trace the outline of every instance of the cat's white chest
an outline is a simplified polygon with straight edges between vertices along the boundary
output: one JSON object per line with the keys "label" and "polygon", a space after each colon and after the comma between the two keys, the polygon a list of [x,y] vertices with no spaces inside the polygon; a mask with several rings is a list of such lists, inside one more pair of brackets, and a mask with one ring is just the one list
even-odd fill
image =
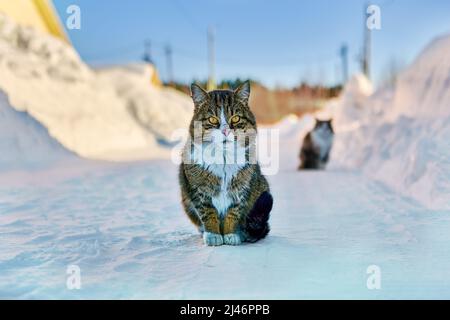
{"label": "cat's white chest", "polygon": [[331,134],[326,134],[322,132],[313,131],[311,135],[314,144],[319,148],[320,156],[322,158],[330,151],[332,144],[333,139],[333,135]]}
{"label": "cat's white chest", "polygon": [[234,198],[229,189],[231,181],[237,174],[241,168],[241,166],[234,164],[227,164],[223,165],[214,165],[209,167],[210,171],[221,179],[220,193],[212,198],[212,203],[218,212],[220,216],[224,216],[229,208],[233,204]]}
{"label": "cat's white chest", "polygon": [[232,194],[229,190],[231,181],[246,164],[245,158],[246,148],[238,147],[232,152],[226,149],[218,149],[223,156],[216,158],[204,157],[203,151],[206,150],[204,146],[199,145],[195,145],[196,151],[193,158],[194,162],[202,166],[204,170],[206,170],[218,177],[221,181],[220,188],[220,192],[216,195],[212,197],[212,203],[218,212],[220,216],[224,217],[230,207],[238,197],[238,195]]}

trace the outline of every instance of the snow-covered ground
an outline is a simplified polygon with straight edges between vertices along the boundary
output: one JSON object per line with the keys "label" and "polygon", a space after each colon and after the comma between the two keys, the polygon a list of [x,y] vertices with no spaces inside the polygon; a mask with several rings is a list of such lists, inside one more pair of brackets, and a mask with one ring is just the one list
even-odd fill
{"label": "snow-covered ground", "polygon": [[[450,298],[450,253],[448,249],[450,222],[449,192],[450,188],[449,74],[450,38],[437,39],[402,76],[396,87],[373,92],[369,82],[359,75],[348,85],[342,97],[331,103],[327,112],[335,116],[337,131],[330,169],[322,172],[296,172],[301,138],[314,123],[312,117],[288,117],[273,127],[280,133],[280,168],[277,174],[268,177],[275,201],[269,237],[257,243],[238,246],[206,247],[181,209],[176,166],[170,160],[170,136],[174,129],[186,126],[191,110],[190,99],[176,92],[149,86],[152,68],[138,65],[94,71],[85,66],[70,47],[17,26],[0,16],[0,91],[0,129],[0,298],[38,299],[43,298],[181,298],[186,299],[293,298]],[[381,290],[368,290],[366,269],[374,264],[381,269]],[[81,271],[81,290],[69,290],[66,285],[69,265],[78,265]],[[88,158],[114,160],[148,159],[144,161],[122,163],[81,159],[75,153]]]}
{"label": "snow-covered ground", "polygon": [[[11,186],[7,181],[17,181],[13,173],[0,176],[0,298],[184,298],[188,299],[275,298],[450,298],[450,255],[448,251],[450,220],[449,212],[429,210],[358,173],[339,170],[320,172],[296,172],[295,167],[297,153],[290,143],[299,124],[294,123],[282,132],[282,154],[287,160],[277,175],[269,177],[275,201],[271,222],[272,231],[269,237],[259,243],[237,247],[205,247],[195,229],[184,215],[179,200],[176,165],[166,160],[127,164],[85,163],[83,170],[63,176],[64,169],[53,171],[42,170],[31,174],[21,173],[22,184]],[[82,290],[68,290],[66,268],[74,264],[81,268]],[[366,269],[371,265],[380,266],[382,274],[381,290],[368,290]]]}
{"label": "snow-covered ground", "polygon": [[19,112],[13,109],[9,104],[5,95],[0,91],[0,150],[1,155],[0,160],[0,171],[25,168],[37,168],[41,166],[48,166],[63,160],[67,161],[74,156],[50,137],[46,129],[38,122],[25,112]]}

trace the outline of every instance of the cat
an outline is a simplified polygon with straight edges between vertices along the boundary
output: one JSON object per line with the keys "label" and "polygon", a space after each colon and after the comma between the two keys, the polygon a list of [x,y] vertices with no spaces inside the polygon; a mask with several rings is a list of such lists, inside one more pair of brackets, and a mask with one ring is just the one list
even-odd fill
{"label": "cat", "polygon": [[316,124],[313,130],[308,133],[304,138],[300,154],[300,162],[299,170],[306,169],[324,169],[329,159],[329,155],[331,150],[334,137],[334,133],[332,125],[332,120],[325,121],[317,120],[316,118]]}
{"label": "cat", "polygon": [[[216,90],[208,92],[193,83],[191,87],[191,94],[194,104],[194,114],[189,129],[189,138],[182,153],[182,162],[179,169],[179,181],[181,189],[182,204],[187,215],[202,233],[204,244],[208,246],[239,245],[244,242],[255,242],[265,237],[271,231],[268,222],[273,200],[266,178],[262,175],[259,164],[254,158],[254,149],[251,142],[255,135],[241,140],[241,135],[256,133],[256,120],[248,104],[250,93],[250,84],[247,80],[235,90]],[[213,159],[204,156],[210,152],[219,155]]]}

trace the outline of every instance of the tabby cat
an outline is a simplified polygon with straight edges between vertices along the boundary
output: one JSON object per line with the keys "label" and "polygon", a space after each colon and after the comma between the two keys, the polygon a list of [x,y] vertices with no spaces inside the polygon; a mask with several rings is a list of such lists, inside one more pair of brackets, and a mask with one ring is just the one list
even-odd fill
{"label": "tabby cat", "polygon": [[334,133],[331,120],[326,121],[316,120],[316,124],[313,130],[306,135],[303,142],[300,154],[300,159],[301,163],[298,170],[307,169],[324,169],[329,159],[329,155],[331,150],[334,136]]}
{"label": "tabby cat", "polygon": [[183,151],[179,174],[183,207],[189,218],[199,229],[203,236],[204,243],[209,246],[230,245],[238,245],[245,241],[254,242],[265,237],[269,231],[268,221],[273,202],[268,183],[261,173],[260,167],[254,156],[254,140],[256,132],[256,120],[248,105],[250,93],[250,82],[245,82],[235,90],[216,90],[208,92],[194,84],[190,87],[194,104],[194,113],[189,130],[189,138]]}

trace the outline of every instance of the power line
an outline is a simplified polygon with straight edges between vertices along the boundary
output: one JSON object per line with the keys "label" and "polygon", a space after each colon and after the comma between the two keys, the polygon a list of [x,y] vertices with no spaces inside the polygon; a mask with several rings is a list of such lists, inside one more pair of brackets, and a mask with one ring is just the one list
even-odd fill
{"label": "power line", "polygon": [[[215,78],[215,66],[221,66],[225,67],[260,68],[269,69],[274,71],[284,68],[300,68],[322,66],[333,63],[333,65],[339,60],[336,55],[307,57],[286,58],[271,62],[269,61],[259,62],[251,59],[247,59],[240,57],[216,57],[214,49],[213,55],[210,54],[209,73],[211,79]],[[152,39],[151,43],[147,40],[144,44],[147,52],[150,53],[151,60],[154,61],[154,53],[157,52],[156,56],[166,57],[167,79],[169,81],[174,80],[173,65],[174,57],[192,60],[203,64],[208,59],[208,55],[202,54],[186,48],[170,45],[170,54],[168,54],[168,47],[167,42]],[[102,59],[106,60],[132,53],[136,53],[136,60],[142,52],[143,41],[138,42],[131,42],[126,45],[84,56],[92,63],[98,62]],[[214,64],[210,63],[213,58]]]}
{"label": "power line", "polygon": [[172,0],[171,2],[188,23],[195,31],[201,33],[202,35],[204,31],[204,28],[199,26],[199,25],[192,17],[182,3],[177,0]]}
{"label": "power line", "polygon": [[363,52],[362,55],[362,70],[365,76],[369,79],[370,79],[371,68],[371,64],[372,42],[372,33],[371,29],[367,26],[366,22],[367,16],[367,11],[368,5],[367,3],[364,7],[364,24],[363,22],[364,30]]}
{"label": "power line", "polygon": [[172,53],[172,49],[170,45],[167,45],[165,48],[166,63],[167,73],[167,79],[168,83],[173,84],[174,80],[173,68]]}
{"label": "power line", "polygon": [[[238,66],[265,67],[290,67],[322,64],[329,63],[336,61],[336,57],[329,55],[330,56],[314,57],[303,57],[287,59],[280,59],[284,61],[268,62],[262,62],[252,61],[249,59],[239,59],[235,57],[217,57],[216,65],[231,66],[231,65]],[[136,43],[132,43],[122,46],[108,49],[104,51],[84,55],[88,60],[105,58],[105,59],[135,52],[137,54],[142,51],[143,42],[141,41]],[[172,55],[198,61],[205,61],[207,57],[206,55],[179,47],[171,45]],[[152,58],[154,52],[159,52],[164,54],[167,44],[159,41],[151,40]]]}
{"label": "power line", "polygon": [[341,46],[340,53],[342,65],[342,83],[345,84],[347,83],[348,79],[348,47],[345,43]]}
{"label": "power line", "polygon": [[143,59],[146,63],[153,64],[154,64],[152,57],[151,50],[151,42],[150,40],[146,40],[144,46],[145,47]]}
{"label": "power line", "polygon": [[391,6],[391,5],[395,4],[395,0],[385,0],[380,6],[381,8],[385,8]]}
{"label": "power line", "polygon": [[98,51],[94,53],[89,53],[83,56],[87,59],[90,60],[101,59],[106,57],[109,58],[130,53],[133,52],[137,52],[137,51],[142,49],[142,41],[134,43],[133,43],[113,48],[105,49],[105,51]]}

